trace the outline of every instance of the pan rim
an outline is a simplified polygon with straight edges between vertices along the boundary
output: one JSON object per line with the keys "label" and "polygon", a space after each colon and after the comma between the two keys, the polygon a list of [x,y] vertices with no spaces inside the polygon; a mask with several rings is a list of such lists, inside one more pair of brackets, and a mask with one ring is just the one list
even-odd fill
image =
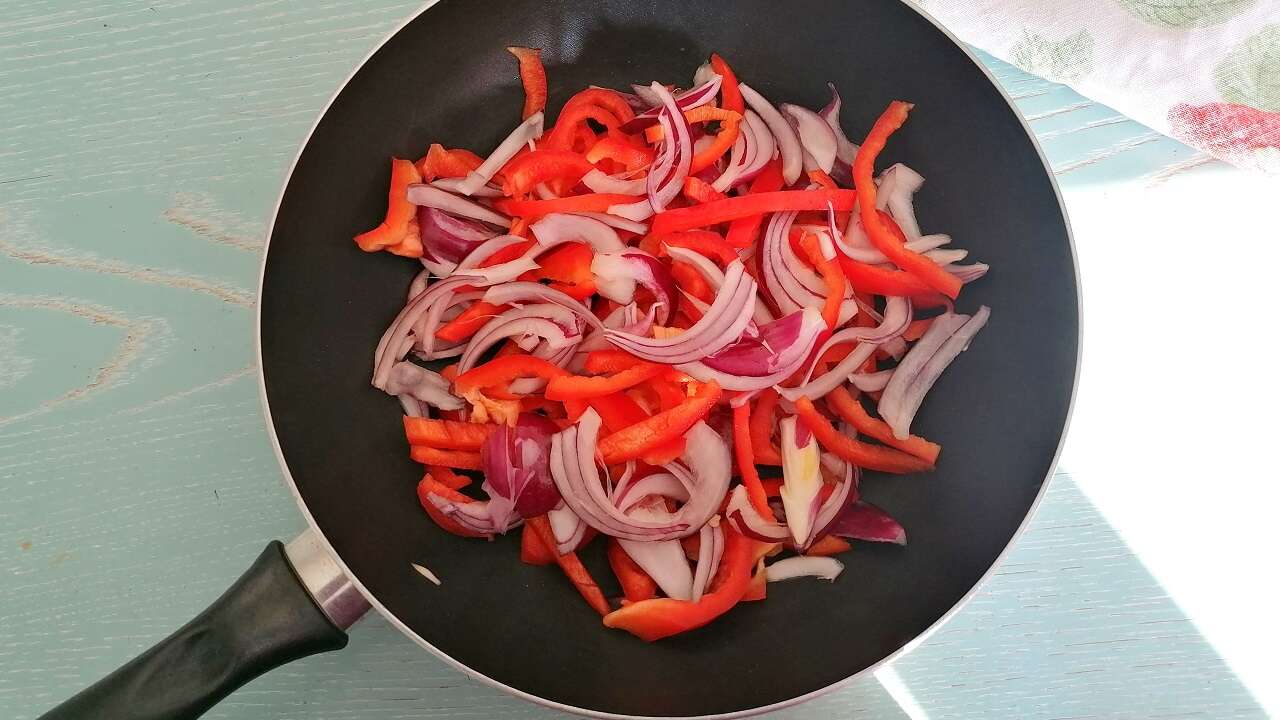
{"label": "pan rim", "polygon": [[670,716],[627,715],[566,704],[513,687],[468,666],[427,641],[378,600],[341,558],[311,513],[291,473],[276,431],[267,394],[262,349],[262,300],[271,240],[291,178],[316,129],[349,83],[392,38],[442,0],[427,0],[375,44],[335,89],[304,136],[285,173],[265,237],[255,306],[254,355],[260,400],[270,443],[287,487],[307,523],[325,549],[368,602],[389,623],[408,638],[466,676],[521,699],[567,713],[608,720],[726,720],[748,717],[791,707],[848,686],[857,679],[871,675],[918,647],[948,622],[977,594],[1006,559],[1037,513],[1054,476],[1068,436],[1078,394],[1083,352],[1083,299],[1079,260],[1071,224],[1057,179],[1032,128],[1005,89],[968,46],[932,16],[910,0],[898,0],[928,22],[962,52],[981,73],[1009,107],[1035,151],[1053,191],[1066,234],[1072,264],[1076,301],[1076,354],[1068,405],[1058,443],[1035,498],[1014,533],[982,575],[960,599],[908,643],[858,672],[810,692],[767,705],[715,714]]}

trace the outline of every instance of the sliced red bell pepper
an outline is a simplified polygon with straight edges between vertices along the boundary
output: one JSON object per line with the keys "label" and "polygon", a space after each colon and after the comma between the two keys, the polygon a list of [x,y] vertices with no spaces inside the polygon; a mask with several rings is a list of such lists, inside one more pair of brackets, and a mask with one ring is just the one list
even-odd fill
{"label": "sliced red bell pepper", "polygon": [[616,349],[591,350],[587,355],[584,364],[584,369],[592,373],[612,373],[628,369],[648,362],[625,351]]}
{"label": "sliced red bell pepper", "polygon": [[740,602],[758,601],[765,600],[767,595],[767,573],[764,565],[763,560],[759,560],[749,583],[748,587]]}
{"label": "sliced red bell pepper", "polygon": [[[733,220],[726,234],[726,241],[735,248],[746,248],[756,241],[763,218],[763,214],[756,214]],[[747,191],[747,196],[778,191],[783,187],[784,182],[780,159],[774,158],[765,166],[752,182]]]}
{"label": "sliced red bell pepper", "polygon": [[727,524],[722,524],[726,543],[719,570],[711,586],[712,590],[696,602],[663,598],[657,598],[629,604],[604,616],[604,624],[608,627],[625,630],[647,641],[653,641],[703,626],[725,613],[741,600],[749,587],[756,562],[755,553],[757,543],[739,534]]}
{"label": "sliced red bell pepper", "polygon": [[684,196],[694,203],[704,203],[716,200],[722,200],[727,197],[723,194],[716,190],[709,184],[695,176],[690,175],[686,177],[682,189]]}
{"label": "sliced red bell pepper", "polygon": [[410,446],[410,458],[414,461],[426,465],[440,465],[457,469],[482,470],[479,452],[456,450],[445,450],[424,446]]}
{"label": "sliced red bell pepper", "polygon": [[[406,198],[409,185],[421,182],[422,178],[412,162],[394,157],[392,161],[386,218],[374,229],[356,236],[354,240],[358,247],[366,252],[374,252],[396,246],[404,240],[410,229],[410,222],[416,218],[417,208]],[[419,257],[421,252],[419,243]]]}
{"label": "sliced red bell pepper", "polygon": [[[686,262],[676,260],[672,262],[671,273],[679,289],[708,304],[714,301],[715,292],[700,271]],[[695,319],[702,316],[700,311],[691,316]]]}
{"label": "sliced red bell pepper", "polygon": [[526,523],[522,528],[521,537],[521,547],[520,558],[523,563],[537,566],[548,565],[555,562],[555,554],[547,549],[532,526]]}
{"label": "sliced red bell pepper", "polygon": [[605,88],[590,87],[580,91],[570,98],[562,108],[562,112],[576,107],[594,105],[605,109],[623,122],[629,121],[635,117],[634,111],[623,97],[615,91]]}
{"label": "sliced red bell pepper", "polygon": [[916,276],[901,270],[893,270],[856,261],[839,252],[837,259],[844,274],[851,287],[856,291],[875,295],[904,296],[915,298],[925,298],[938,296],[936,292]]}
{"label": "sliced red bell pepper", "polygon": [[508,309],[508,305],[495,305],[481,300],[477,300],[456,317],[440,327],[435,334],[436,338],[449,342],[458,343],[470,337],[492,318]]}
{"label": "sliced red bell pepper", "polygon": [[885,444],[913,455],[931,464],[936,464],[941,449],[939,445],[918,436],[910,435],[905,439],[897,438],[886,422],[869,415],[858,400],[843,387],[838,387],[825,396],[826,403],[834,412],[860,432]]}
{"label": "sliced red bell pepper", "polygon": [[468,476],[455,473],[452,469],[442,466],[434,465],[428,467],[428,473],[438,482],[453,490],[460,490],[468,486],[472,483],[472,479]]}
{"label": "sliced red bell pepper", "polygon": [[774,424],[774,414],[780,398],[777,392],[771,388],[760,393],[756,400],[756,405],[751,414],[750,427],[750,434],[754,457],[756,464],[765,465],[782,465],[782,460],[780,452],[774,445],[772,439]]}
{"label": "sliced red bell pepper", "polygon": [[539,256],[537,260],[539,267],[531,273],[537,279],[544,279],[567,285],[582,286],[590,286],[591,294],[594,290],[594,276],[591,269],[594,253],[589,245],[573,242],[559,246]]}
{"label": "sliced red bell pepper", "polygon": [[933,470],[933,463],[888,447],[862,443],[841,433],[817,410],[810,399],[802,397],[795,402],[796,414],[800,420],[813,434],[823,447],[856,466],[868,469],[901,474]]}
{"label": "sliced red bell pepper", "polygon": [[591,193],[545,200],[523,200],[511,198],[502,198],[495,200],[494,205],[496,209],[508,215],[534,219],[550,213],[567,213],[606,212],[610,206],[633,203],[637,198],[632,195],[601,193]]}
{"label": "sliced red bell pepper", "polygon": [[605,159],[609,159],[622,165],[629,170],[634,170],[648,166],[654,161],[655,154],[652,148],[629,141],[624,134],[615,131],[607,133],[604,137],[599,138],[586,153],[585,157],[588,162],[597,163]]}
{"label": "sliced red bell pepper", "polygon": [[706,230],[689,230],[661,236],[649,235],[641,240],[640,247],[651,254],[661,257],[669,256],[668,247],[679,247],[691,250],[714,260],[723,268],[738,258],[737,251],[717,232]]}
{"label": "sliced red bell pepper", "polygon": [[803,552],[804,555],[813,556],[830,556],[842,553],[852,549],[852,545],[844,539],[831,535],[826,535],[815,542]]}
{"label": "sliced red bell pepper", "polygon": [[623,97],[614,91],[602,88],[589,88],[579,92],[569,99],[562,108],[554,126],[544,137],[543,142],[545,147],[553,149],[569,149],[575,136],[576,128],[589,118],[614,131],[618,126],[634,117],[634,112]]}
{"label": "sliced red bell pepper", "polygon": [[720,91],[722,107],[735,113],[742,114],[746,108],[739,88],[739,84],[734,72],[724,59],[716,53],[712,53],[710,57],[710,63],[712,70],[722,78]]}
{"label": "sliced red bell pepper", "polygon": [[446,449],[478,451],[481,445],[496,428],[496,425],[484,423],[456,422],[458,421],[404,416],[403,423],[408,442],[412,445],[423,445],[439,449]]}
{"label": "sliced red bell pepper", "polygon": [[650,229],[652,234],[662,234],[713,225],[755,215],[784,211],[825,210],[829,203],[838,211],[851,209],[858,198],[854,190],[842,190],[815,189],[811,190],[790,190],[750,194],[683,208],[670,209],[654,216]]}
{"label": "sliced red bell pepper", "polygon": [[876,186],[873,180],[874,162],[890,135],[903,125],[913,105],[900,101],[893,101],[876,122],[858,151],[852,166],[852,173],[857,193],[860,217],[871,243],[894,265],[915,276],[931,288],[952,299],[957,297],[962,285],[959,279],[944,270],[928,257],[910,250],[885,227],[876,209]]}
{"label": "sliced red bell pepper", "polygon": [[589,399],[588,403],[600,416],[605,429],[610,432],[616,432],[646,419],[650,416],[636,401],[626,394],[620,392],[613,394]]}
{"label": "sliced red bell pepper", "polygon": [[906,341],[911,342],[921,338],[932,324],[934,318],[924,318],[926,319],[913,320],[903,332],[901,337]]}
{"label": "sliced red bell pepper", "polygon": [[424,157],[417,162],[416,167],[422,178],[421,182],[430,182],[438,178],[463,178],[476,169],[483,163],[483,159],[468,150],[462,149],[456,149],[448,150],[438,143],[433,143]]}
{"label": "sliced red bell pepper", "polygon": [[717,382],[712,381],[699,386],[695,393],[678,406],[657,414],[625,429],[605,436],[597,444],[597,451],[607,465],[611,465],[639,458],[651,450],[674,439],[683,437],[686,431],[697,422],[705,418],[720,397],[721,390]]}
{"label": "sliced red bell pepper", "polygon": [[649,383],[645,386],[652,390],[658,399],[658,406],[664,411],[677,407],[685,402],[687,396],[681,387],[671,381],[659,378]]}
{"label": "sliced red bell pepper", "polygon": [[521,80],[525,95],[525,99],[522,114],[522,119],[526,119],[545,108],[547,97],[547,79],[544,67],[540,58],[540,49],[521,47],[508,47],[505,49],[518,59]]}
{"label": "sliced red bell pepper", "polygon": [[822,315],[827,324],[829,330],[834,330],[839,323],[839,315],[844,300],[845,278],[838,262],[834,259],[828,260],[823,255],[816,235],[806,232],[800,242],[809,262],[819,274],[825,286],[825,295]]}
{"label": "sliced red bell pepper", "polygon": [[503,167],[504,183],[504,192],[508,195],[523,195],[529,193],[540,183],[556,180],[563,180],[572,186],[594,167],[581,154],[567,150],[539,149],[516,156]]}
{"label": "sliced red bell pepper", "polygon": [[607,547],[607,555],[610,566],[618,580],[627,601],[633,603],[651,599],[656,596],[656,583],[625,551],[616,539],[610,538]]}
{"label": "sliced red bell pepper", "polygon": [[685,437],[678,437],[656,446],[650,449],[641,456],[641,460],[645,463],[655,467],[665,465],[676,460],[684,454],[687,445]]}
{"label": "sliced red bell pepper", "polygon": [[438,509],[430,499],[432,494],[455,503],[470,503],[474,500],[434,480],[429,472],[422,479],[417,487],[417,494],[420,504],[431,519],[440,527],[450,533],[465,537],[488,537],[488,535],[474,532],[461,525]]}
{"label": "sliced red bell pepper", "polygon": [[[719,130],[713,137],[713,141],[695,154],[691,161],[689,173],[696,173],[711,166],[722,156],[729,151],[740,132],[739,126],[742,114],[710,105],[704,105],[684,112],[685,120],[691,124],[702,122],[719,122],[720,126]],[[664,137],[661,125],[653,125],[645,130],[645,139],[652,143],[656,143]]]}
{"label": "sliced red bell pepper", "polygon": [[568,371],[546,360],[528,355],[511,355],[496,358],[475,367],[459,375],[454,381],[454,389],[457,394],[464,397],[469,393],[496,387],[505,388],[512,380],[524,377],[538,377],[549,380],[555,377],[571,375]]}
{"label": "sliced red bell pepper", "polygon": [[549,519],[546,515],[526,519],[527,524],[531,526],[547,550],[556,556],[556,561],[562,570],[589,605],[603,616],[609,615],[609,606],[600,589],[591,576],[589,572],[573,551],[560,556],[556,551],[557,544]]}
{"label": "sliced red bell pepper", "polygon": [[545,396],[549,399],[556,400],[596,398],[617,393],[658,376],[666,371],[667,366],[655,363],[643,363],[610,375],[584,376],[566,376],[554,378],[546,385]]}
{"label": "sliced red bell pepper", "polygon": [[742,483],[754,508],[765,517],[772,517],[772,511],[769,506],[767,497],[756,467],[750,432],[750,404],[746,402],[733,408],[732,415],[733,443],[734,453]]}

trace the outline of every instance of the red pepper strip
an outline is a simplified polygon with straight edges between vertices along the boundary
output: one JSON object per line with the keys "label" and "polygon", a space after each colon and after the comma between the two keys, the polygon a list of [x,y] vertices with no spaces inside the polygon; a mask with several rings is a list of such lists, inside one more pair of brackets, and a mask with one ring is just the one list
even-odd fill
{"label": "red pepper strip", "polygon": [[483,268],[492,266],[512,261],[524,256],[528,250],[536,245],[536,241],[532,240],[525,240],[527,241],[512,244],[504,247],[494,252],[488,257],[478,263],[478,267]]}
{"label": "red pepper strip", "polygon": [[573,242],[554,248],[538,257],[539,268],[531,272],[534,278],[550,280],[569,285],[591,285],[594,293],[594,276],[591,270],[591,265],[594,255],[589,245]]}
{"label": "red pepper strip", "polygon": [[746,591],[741,599],[741,602],[756,601],[765,600],[767,595],[767,575],[763,561],[759,561]]}
{"label": "red pepper strip", "polygon": [[[399,245],[409,232],[411,222],[416,217],[417,207],[407,200],[407,189],[409,185],[420,182],[423,180],[411,161],[395,158],[392,160],[387,210],[385,218],[377,227],[354,238],[356,244],[366,252],[373,252]],[[421,246],[419,241],[417,256],[421,257]]]}
{"label": "red pepper strip", "polygon": [[815,168],[806,173],[811,181],[827,189],[839,189],[838,185],[831,176],[820,168]]}
{"label": "red pepper strip", "polygon": [[567,418],[572,423],[576,423],[582,415],[590,406],[588,401],[580,399],[570,399],[563,402]]}
{"label": "red pepper strip", "polygon": [[[612,109],[590,102],[573,102],[583,93],[579,93],[563,106],[554,126],[543,138],[539,145],[548,149],[569,150],[577,136],[578,129],[584,126],[589,119],[605,126],[607,130],[616,131],[622,123],[627,121],[630,117],[623,117]],[[634,116],[629,107],[622,101],[626,110]]]}
{"label": "red pepper strip", "polygon": [[434,465],[428,467],[428,472],[436,481],[452,490],[460,490],[470,485],[473,481],[469,476],[458,474],[451,469],[443,466]]}
{"label": "red pepper strip", "polygon": [[552,400],[581,399],[591,399],[613,394],[654,378],[665,371],[667,366],[654,363],[644,363],[611,375],[587,376],[569,376],[553,378],[546,387],[545,396]]}
{"label": "red pepper strip", "polygon": [[524,218],[518,217],[513,219],[509,232],[511,235],[523,238],[528,238],[529,234],[528,221]]}
{"label": "red pepper strip", "polygon": [[581,561],[573,551],[560,556],[556,552],[557,543],[549,520],[546,515],[526,519],[527,524],[531,526],[546,549],[554,555],[562,570],[589,605],[603,616],[609,615],[609,606],[602,593]]}
{"label": "red pepper strip", "polygon": [[733,408],[732,419],[734,453],[743,485],[754,508],[765,517],[772,517],[772,511],[769,507],[767,498],[756,467],[750,432],[750,404],[745,402],[739,406]]}
{"label": "red pepper strip", "polygon": [[455,318],[439,328],[434,335],[439,339],[455,343],[460,342],[470,337],[492,318],[509,308],[507,305],[496,305],[478,300],[471,305]]}
{"label": "red pepper strip", "polygon": [[679,247],[691,250],[714,260],[723,267],[739,258],[734,248],[717,232],[706,230],[690,230],[662,236],[648,235],[640,243],[641,248],[659,257],[669,256],[667,247]]}
{"label": "red pepper strip", "polygon": [[417,487],[417,494],[420,504],[432,520],[440,527],[450,533],[465,537],[489,537],[485,534],[474,532],[464,527],[438,509],[430,499],[430,495],[435,495],[456,503],[470,503],[474,500],[458,492],[433,479],[432,475],[428,473],[422,479]]}
{"label": "red pepper strip", "polygon": [[442,450],[425,446],[410,446],[410,457],[413,461],[427,465],[441,465],[452,468],[474,470],[482,470],[479,452],[456,450]]}
{"label": "red pepper strip", "polygon": [[[685,121],[692,123],[719,121],[720,129],[714,137],[714,141],[695,154],[691,161],[689,173],[696,173],[711,166],[722,156],[729,151],[740,132],[739,127],[742,117],[741,113],[715,107],[711,105],[705,105],[684,112]],[[645,139],[652,143],[658,142],[663,136],[661,125],[654,125],[645,130]]]}
{"label": "red pepper strip", "polygon": [[914,275],[900,270],[891,270],[883,267],[864,264],[838,252],[837,259],[849,284],[855,291],[877,295],[898,296],[907,296],[913,298],[936,297],[935,291]]}
{"label": "red pepper strip", "polygon": [[439,449],[449,449],[478,451],[480,447],[497,426],[492,424],[463,422],[404,416],[403,423],[408,442],[412,445],[423,445]]}
{"label": "red pepper strip", "polygon": [[494,201],[495,209],[508,215],[534,219],[550,213],[564,212],[569,213],[596,212],[606,212],[610,206],[636,202],[636,197],[632,195],[601,193],[590,193],[581,195],[544,200],[522,200],[510,198],[501,198]]}
{"label": "red pepper strip", "polygon": [[422,182],[430,182],[438,178],[460,178],[465,177],[483,163],[483,159],[468,150],[462,149],[447,150],[441,145],[433,142],[425,156],[418,161],[416,167],[422,178]]}
{"label": "red pepper strip", "polygon": [[811,545],[803,554],[810,556],[830,556],[845,552],[852,549],[852,545],[844,539],[832,535],[828,535],[823,537]]}
{"label": "red pepper strip", "polygon": [[714,189],[711,185],[700,179],[691,175],[686,177],[682,190],[684,196],[694,203],[703,203],[715,200],[721,200],[727,198],[724,194]]}
{"label": "red pepper strip", "polygon": [[458,376],[454,381],[455,392],[462,396],[480,390],[497,386],[504,388],[514,379],[525,377],[538,377],[549,380],[555,377],[570,375],[569,372],[546,360],[528,355],[511,355],[493,359]]}
{"label": "red pepper strip", "polygon": [[609,563],[622,588],[625,597],[628,602],[638,602],[651,599],[656,596],[656,583],[625,551],[616,539],[610,538],[607,547],[607,555]]}
{"label": "red pepper strip", "polygon": [[904,331],[902,335],[903,339],[910,342],[920,339],[927,331],[935,318],[924,318],[926,319],[913,320]]}
{"label": "red pepper strip", "polygon": [[684,403],[687,397],[680,387],[673,383],[662,379],[656,379],[645,386],[655,393],[660,411],[669,410]]}
{"label": "red pepper strip", "polygon": [[653,162],[655,155],[654,151],[650,148],[633,143],[627,140],[624,135],[616,132],[610,132],[602,138],[598,139],[585,155],[586,160],[593,164],[605,159],[609,159],[621,164],[630,171],[648,166]]}
{"label": "red pepper strip", "polygon": [[[671,272],[678,288],[698,299],[709,304],[713,302],[715,293],[703,275],[690,264],[677,260],[672,263]],[[699,311],[694,317],[702,317]]]}
{"label": "red pepper strip", "polygon": [[[738,248],[746,248],[756,241],[763,218],[763,214],[757,214],[738,219],[732,222],[726,235],[726,241],[732,246]],[[747,194],[754,195],[777,191],[783,187],[784,181],[781,169],[781,161],[775,158],[768,163],[756,177],[749,187]]]}
{"label": "red pepper strip", "polygon": [[615,91],[605,88],[587,88],[580,91],[570,98],[564,105],[561,112],[585,105],[591,105],[598,106],[607,110],[623,122],[629,121],[635,117],[634,111],[623,97]]}
{"label": "red pepper strip", "polygon": [[611,465],[638,458],[653,449],[674,439],[683,437],[686,431],[696,423],[706,417],[721,395],[721,390],[717,382],[711,381],[700,386],[693,395],[677,406],[659,413],[623,430],[609,434],[598,442],[597,451],[605,463]]}
{"label": "red pepper strip", "polygon": [[714,590],[706,594],[696,603],[668,598],[657,598],[629,604],[605,616],[604,623],[607,627],[625,630],[647,641],[653,641],[703,626],[726,612],[740,601],[749,587],[756,562],[755,553],[757,543],[739,534],[726,524],[724,528],[725,546],[719,570],[713,583]]}
{"label": "red pepper strip", "polygon": [[838,387],[825,397],[828,406],[839,416],[854,427],[858,432],[869,436],[887,445],[901,450],[932,464],[936,464],[941,449],[939,445],[920,437],[912,435],[905,439],[896,438],[887,423],[870,416],[857,399],[843,387]]}
{"label": "red pepper strip", "polygon": [[586,402],[600,415],[605,428],[610,432],[616,432],[646,419],[650,416],[636,401],[626,394],[620,392],[614,394],[593,398]]}
{"label": "red pepper strip", "polygon": [[862,443],[841,433],[823,416],[818,412],[810,399],[801,397],[795,404],[797,416],[814,435],[823,447],[857,466],[869,469],[901,474],[924,471],[933,469],[933,463],[888,447]]}
{"label": "red pepper strip", "polygon": [[839,315],[844,298],[845,278],[838,262],[834,259],[828,260],[824,258],[816,236],[810,233],[805,233],[801,241],[802,248],[810,263],[819,274],[825,286],[825,295],[822,315],[827,324],[829,330],[834,330],[839,322]]}
{"label": "red pepper strip", "polygon": [[755,462],[761,465],[782,465],[782,460],[780,452],[772,443],[773,421],[774,414],[780,398],[777,392],[771,388],[759,394],[750,422],[750,435]]}
{"label": "red pepper strip", "polygon": [[591,351],[587,354],[584,365],[584,369],[592,373],[612,373],[628,369],[647,362],[623,350],[611,349]]}
{"label": "red pepper strip", "polygon": [[673,209],[657,214],[654,218],[649,231],[654,234],[662,234],[707,226],[751,216],[783,211],[825,210],[829,203],[838,211],[851,209],[858,198],[854,190],[813,189],[764,192],[729,198],[689,207]]}
{"label": "red pepper strip", "polygon": [[578,153],[566,150],[539,149],[519,155],[508,162],[503,169],[504,181],[503,190],[508,195],[522,195],[530,192],[540,183],[556,180],[564,180],[571,185],[576,183],[588,172],[593,169],[593,165]]}
{"label": "red pepper strip", "polygon": [[903,125],[913,105],[900,101],[893,101],[876,122],[858,151],[852,166],[852,172],[857,194],[861,220],[871,242],[894,265],[915,276],[933,289],[952,299],[957,297],[962,285],[959,279],[944,270],[928,257],[910,250],[885,227],[876,209],[876,186],[873,181],[874,162],[890,135]]}
{"label": "red pepper strip", "polygon": [[505,48],[518,60],[521,80],[525,94],[525,98],[522,114],[522,119],[526,119],[535,113],[545,108],[547,97],[547,79],[544,67],[540,58],[540,49],[521,47],[509,47]]}
{"label": "red pepper strip", "polygon": [[662,466],[674,461],[682,456],[686,448],[686,438],[679,437],[657,446],[644,453],[641,458],[643,462],[653,466]]}
{"label": "red pepper strip", "polygon": [[714,52],[710,57],[710,63],[712,70],[722,78],[720,93],[722,108],[741,114],[744,112],[745,105],[739,87],[738,81],[734,72],[723,58]]}
{"label": "red pepper strip", "polygon": [[548,551],[530,524],[526,524],[522,527],[520,559],[524,563],[537,566],[547,565],[555,562],[555,554]]}

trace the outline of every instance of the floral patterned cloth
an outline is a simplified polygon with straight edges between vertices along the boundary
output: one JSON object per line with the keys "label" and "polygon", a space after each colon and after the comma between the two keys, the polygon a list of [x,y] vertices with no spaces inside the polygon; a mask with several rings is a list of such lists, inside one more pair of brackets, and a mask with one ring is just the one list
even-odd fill
{"label": "floral patterned cloth", "polygon": [[964,40],[1031,73],[1072,86],[1081,93],[1192,146],[1243,167],[1280,173],[1280,0],[991,0],[917,0],[917,4]]}

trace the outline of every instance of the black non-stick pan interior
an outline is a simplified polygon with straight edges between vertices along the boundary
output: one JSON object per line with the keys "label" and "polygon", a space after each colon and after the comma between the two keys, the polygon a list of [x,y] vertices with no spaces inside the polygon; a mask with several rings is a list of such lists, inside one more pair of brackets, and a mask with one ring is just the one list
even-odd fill
{"label": "black non-stick pan interior", "polygon": [[[262,303],[262,351],[270,409],[290,473],[315,522],[353,573],[387,611],[428,644],[487,678],[548,701],[599,712],[659,716],[729,713],[767,706],[814,692],[871,666],[926,630],[972,589],[1016,533],[1046,478],[1066,421],[1076,365],[1078,333],[1076,281],[1066,223],[1049,176],[1013,108],[965,53],[915,10],[895,0],[857,2],[516,0],[488,4],[447,0],[428,9],[384,45],[347,84],[310,137],[290,179],[271,238]],[[384,211],[389,157],[419,157],[431,141],[487,153],[519,120],[522,94],[507,44],[543,47],[553,111],[577,88],[657,80],[684,85],[712,50],[725,55],[741,78],[772,99],[822,107],[830,79],[844,93],[844,126],[855,142],[892,98],[916,102],[909,124],[890,141],[884,162],[904,161],[927,178],[916,205],[926,232],[946,232],[994,270],[964,292],[960,311],[992,306],[992,322],[931,393],[914,428],[944,447],[936,473],[909,477],[867,476],[863,494],[899,518],[910,533],[907,547],[861,544],[845,556],[846,572],[833,586],[808,580],[770,586],[766,602],[744,604],[708,628],[651,645],[603,626],[556,570],[519,563],[517,534],[488,543],[452,537],[432,525],[413,494],[422,469],[408,460],[397,401],[369,387],[373,347],[402,304],[415,264],[386,254],[363,255],[350,237],[376,224]],[[410,569],[411,561],[426,564],[444,581],[436,588]],[[597,575],[607,587],[612,577],[598,564]]]}

